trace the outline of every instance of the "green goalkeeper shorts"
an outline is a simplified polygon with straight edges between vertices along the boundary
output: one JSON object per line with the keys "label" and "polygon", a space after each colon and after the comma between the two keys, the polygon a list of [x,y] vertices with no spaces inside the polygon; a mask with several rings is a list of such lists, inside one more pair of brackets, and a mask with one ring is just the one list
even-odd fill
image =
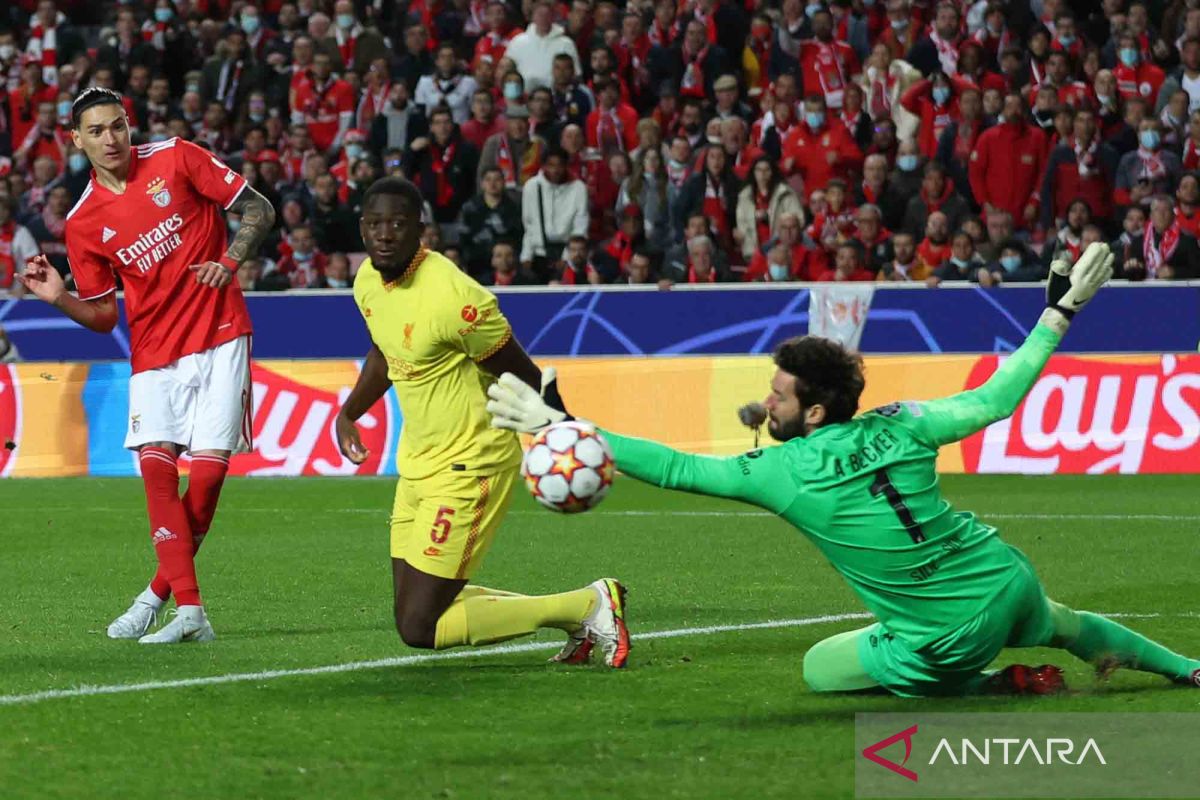
{"label": "green goalkeeper shorts", "polygon": [[980,681],[983,671],[1005,647],[1026,647],[1044,644],[1050,640],[1053,629],[1049,602],[1032,566],[1019,550],[1012,548],[1019,562],[1019,572],[987,605],[982,612],[946,634],[917,649],[911,649],[879,623],[854,631],[842,633],[818,643],[805,655],[805,680],[814,691],[849,691],[880,687],[900,696],[913,697],[968,694]]}

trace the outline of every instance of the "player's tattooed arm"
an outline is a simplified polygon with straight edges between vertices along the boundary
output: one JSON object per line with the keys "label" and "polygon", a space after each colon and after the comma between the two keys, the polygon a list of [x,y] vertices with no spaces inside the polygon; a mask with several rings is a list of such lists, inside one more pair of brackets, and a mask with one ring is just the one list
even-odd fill
{"label": "player's tattooed arm", "polygon": [[226,252],[227,258],[239,265],[256,253],[274,226],[276,217],[274,209],[269,200],[247,184],[230,207],[230,211],[241,215],[241,224]]}
{"label": "player's tattooed arm", "polygon": [[247,185],[241,191],[228,210],[241,215],[241,225],[220,261],[210,261],[193,265],[189,268],[195,273],[197,282],[219,290],[232,282],[240,265],[257,253],[260,246],[273,227],[275,219],[274,209],[265,197]]}

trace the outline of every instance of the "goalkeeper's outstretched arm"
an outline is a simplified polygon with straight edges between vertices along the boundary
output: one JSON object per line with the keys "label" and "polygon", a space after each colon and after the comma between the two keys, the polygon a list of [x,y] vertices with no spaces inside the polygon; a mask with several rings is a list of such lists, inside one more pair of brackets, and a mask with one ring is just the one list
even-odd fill
{"label": "goalkeeper's outstretched arm", "polygon": [[774,447],[729,457],[718,457],[685,453],[649,440],[624,436],[602,429],[602,434],[612,448],[616,465],[624,473],[638,479],[664,488],[739,500],[758,506],[777,514],[782,513],[795,498],[795,487],[785,466],[782,448]]}
{"label": "goalkeeper's outstretched arm", "polygon": [[1113,258],[1106,244],[1092,244],[1074,265],[1061,261],[1054,262],[1047,288],[1048,304],[1038,323],[1019,349],[1003,361],[998,370],[979,388],[920,404],[922,413],[916,420],[920,431],[931,444],[939,446],[962,439],[1013,413],[1032,387],[1064,335],[1074,314],[1085,305],[1111,275]]}

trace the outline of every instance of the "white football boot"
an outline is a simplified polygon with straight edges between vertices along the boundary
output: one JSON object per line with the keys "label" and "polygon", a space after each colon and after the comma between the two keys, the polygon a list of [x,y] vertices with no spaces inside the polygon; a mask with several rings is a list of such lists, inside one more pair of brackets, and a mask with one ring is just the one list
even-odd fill
{"label": "white football boot", "polygon": [[131,606],[122,614],[110,623],[107,629],[107,636],[112,639],[136,639],[142,637],[157,621],[158,613],[161,608],[163,601],[147,589],[137,597]]}
{"label": "white football boot", "polygon": [[202,606],[189,605],[177,608],[171,621],[156,632],[142,636],[138,641],[142,644],[169,644],[191,642],[207,642],[215,640],[215,634]]}
{"label": "white football boot", "polygon": [[630,649],[630,638],[625,619],[626,611],[626,590],[616,579],[606,578],[595,581],[590,586],[599,593],[599,602],[594,610],[582,623],[589,642],[600,647],[607,665],[614,668],[621,668],[625,666]]}

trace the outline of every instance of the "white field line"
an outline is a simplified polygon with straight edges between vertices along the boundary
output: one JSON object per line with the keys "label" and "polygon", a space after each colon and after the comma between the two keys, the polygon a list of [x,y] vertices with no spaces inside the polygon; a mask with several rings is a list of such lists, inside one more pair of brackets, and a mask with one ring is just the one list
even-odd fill
{"label": "white field line", "polygon": [[[26,705],[51,700],[247,682],[260,682],[282,678],[334,674],[454,660],[476,659],[491,656],[543,651],[560,647],[560,643],[539,641],[469,650],[459,650],[443,653],[421,654],[303,668],[227,674],[174,680],[76,687],[0,696],[0,706]],[[637,641],[691,637],[756,630],[801,627],[834,622],[872,619],[871,613],[853,612],[783,620],[662,630],[638,634],[632,638]],[[1118,613],[1103,613],[1103,617],[1139,619],[1166,617],[1200,617],[1198,613]]]}
{"label": "white field line", "polygon": [[[30,704],[47,700],[170,689],[244,682],[258,682],[290,677],[333,674],[454,660],[475,659],[489,656],[533,652],[561,648],[561,642],[539,641],[477,649],[413,655],[304,668],[218,675],[174,680],[78,687],[0,696],[0,706]],[[858,612],[824,615],[804,618],[664,630],[642,633],[632,637],[636,642],[766,629],[797,627],[833,622],[871,619],[871,614]]]}
{"label": "white field line", "polygon": [[[1200,521],[1200,514],[1142,514],[1090,513],[1070,514],[1040,513],[992,513],[975,511],[976,516],[985,522],[989,520],[1048,520],[1119,521]],[[692,517],[736,518],[743,517],[759,518],[776,516],[768,512],[747,510],[618,510],[614,511],[593,511],[588,516],[620,517]],[[285,508],[244,507],[231,503],[222,508],[222,515],[242,513],[266,513],[285,515],[290,513],[317,514],[362,514],[386,517],[388,512],[382,508],[347,508],[307,509],[292,512]],[[142,513],[138,507],[132,505],[119,507],[89,507],[89,511],[104,513]],[[5,506],[6,512],[44,512],[48,510],[45,506],[29,507]],[[543,516],[548,512],[540,510],[514,510],[508,514],[520,516],[534,515]]]}

